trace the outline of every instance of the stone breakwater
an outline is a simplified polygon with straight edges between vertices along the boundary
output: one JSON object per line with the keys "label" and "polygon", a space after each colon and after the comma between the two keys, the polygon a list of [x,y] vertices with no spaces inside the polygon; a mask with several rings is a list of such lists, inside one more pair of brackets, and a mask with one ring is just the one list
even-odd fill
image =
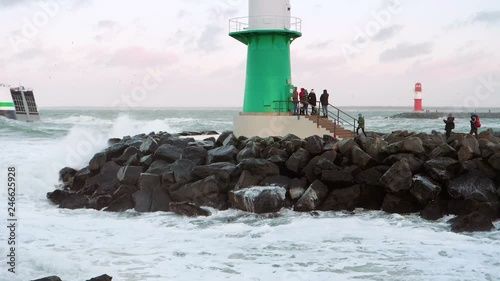
{"label": "stone breakwater", "polygon": [[[470,112],[455,112],[451,111],[451,112],[409,112],[396,114],[389,117],[390,118],[398,118],[421,119],[432,119],[447,118],[448,114],[452,113],[454,117],[458,118],[462,118],[469,119],[470,117]],[[500,119],[500,112],[477,112],[478,116],[482,118]]]}
{"label": "stone breakwater", "polygon": [[211,137],[200,141],[190,137],[184,138],[164,132],[108,140],[109,147],[95,155],[83,169],[64,168],[60,172],[61,187],[46,196],[61,208],[73,209],[82,208],[119,212],[134,209],[138,212],[169,211],[188,216],[209,216],[210,212],[202,207],[209,207],[221,210],[232,208],[260,214],[278,212],[283,208],[290,208],[298,212],[354,210],[360,208],[403,214],[418,212],[424,219],[435,220],[449,214],[458,215],[450,221],[452,231],[488,231],[494,229],[492,222],[499,218],[500,210],[499,194],[500,176],[500,140],[487,131],[480,134],[478,139],[466,134],[453,134],[447,141],[442,133],[410,133],[406,131],[399,131],[384,135],[372,133],[352,139],[339,141],[329,136],[311,136],[303,140],[291,134],[283,137],[236,137],[230,132],[224,132],[217,138]]}

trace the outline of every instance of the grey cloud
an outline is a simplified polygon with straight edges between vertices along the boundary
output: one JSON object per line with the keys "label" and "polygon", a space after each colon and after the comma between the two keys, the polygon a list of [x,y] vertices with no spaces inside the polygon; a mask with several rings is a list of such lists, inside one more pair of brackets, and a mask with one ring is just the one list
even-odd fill
{"label": "grey cloud", "polygon": [[377,34],[372,37],[372,40],[377,41],[384,41],[389,39],[395,36],[402,28],[402,26],[398,25],[394,25],[389,27],[381,29]]}
{"label": "grey cloud", "polygon": [[111,29],[119,25],[118,24],[118,23],[114,21],[110,20],[101,20],[97,23],[97,27],[99,28],[106,29]]}
{"label": "grey cloud", "polygon": [[206,26],[197,42],[197,44],[198,48],[203,50],[207,52],[211,52],[216,50],[220,48],[221,47],[217,44],[218,40],[218,37],[223,34],[224,29],[216,25],[211,24],[213,25],[208,25]]}
{"label": "grey cloud", "polygon": [[5,7],[14,6],[23,4],[31,2],[36,2],[33,0],[0,0],[0,6]]}
{"label": "grey cloud", "polygon": [[500,23],[500,11],[485,11],[477,13],[472,19],[472,22],[484,23],[489,24],[493,24]]}
{"label": "grey cloud", "polygon": [[414,44],[402,43],[395,47],[396,48],[389,49],[381,53],[380,58],[380,62],[386,62],[398,60],[408,58],[414,57],[425,54],[428,54],[432,52],[432,44],[429,42],[424,42],[426,43]]}
{"label": "grey cloud", "polygon": [[330,44],[334,42],[333,40],[323,40],[325,41],[320,41],[311,43],[307,45],[308,48],[313,49],[322,49],[326,48],[330,46]]}

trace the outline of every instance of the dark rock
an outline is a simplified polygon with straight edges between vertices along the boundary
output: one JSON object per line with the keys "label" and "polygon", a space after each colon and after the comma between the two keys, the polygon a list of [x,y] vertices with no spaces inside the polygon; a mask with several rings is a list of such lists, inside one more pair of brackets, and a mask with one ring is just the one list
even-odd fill
{"label": "dark rock", "polygon": [[313,136],[305,138],[305,150],[309,152],[312,155],[317,155],[321,153],[323,149],[324,143],[323,139],[316,135]]}
{"label": "dark rock", "polygon": [[172,144],[174,146],[179,148],[183,150],[188,147],[189,143],[195,141],[195,139],[191,138],[174,138]]}
{"label": "dark rock", "polygon": [[135,205],[131,194],[124,193],[119,196],[111,202],[109,206],[105,209],[105,211],[114,212],[123,212],[130,209],[133,209]]}
{"label": "dark rock", "polygon": [[234,188],[234,190],[239,190],[245,188],[256,186],[263,180],[263,176],[261,175],[256,175],[250,172],[251,171],[244,170],[239,177],[239,178]]}
{"label": "dark rock", "polygon": [[358,207],[370,210],[381,210],[382,206],[386,193],[382,187],[377,185],[361,185],[360,190],[360,194],[358,199],[358,203],[357,207]]}
{"label": "dark rock", "polygon": [[325,200],[329,190],[327,186],[320,181],[316,180],[318,181],[313,182],[302,196],[297,202],[294,207],[294,210],[300,212],[307,212],[319,209],[324,200]]}
{"label": "dark rock", "polygon": [[[318,175],[321,175],[322,168],[318,167],[317,166],[318,161],[321,159],[320,156],[314,156],[309,162],[303,169],[303,173],[307,178],[310,182],[314,182],[317,178],[318,180]],[[327,161],[333,165],[335,165],[333,163],[323,158],[322,160]]]}
{"label": "dark rock", "polygon": [[147,155],[142,157],[141,157],[139,161],[139,162],[142,166],[149,167],[153,162],[153,156],[151,155]]}
{"label": "dark rock", "polygon": [[402,160],[402,159],[406,159],[407,160],[411,170],[413,174],[418,173],[421,171],[424,163],[424,160],[418,156],[417,156],[413,154],[402,153],[398,154],[395,154],[390,156],[383,160],[382,164],[391,166],[394,164]]}
{"label": "dark rock", "polygon": [[420,216],[425,219],[428,220],[432,220],[434,221],[439,219],[443,217],[447,214],[447,202],[438,198],[434,200],[427,204],[427,206],[420,212]]}
{"label": "dark rock", "polygon": [[386,141],[379,137],[375,137],[377,138],[369,138],[364,144],[364,149],[368,155],[369,155],[374,159],[379,162],[382,162],[383,160],[386,156],[385,154],[385,150],[388,144]]}
{"label": "dark rock", "polygon": [[382,176],[388,171],[390,167],[382,165],[383,166],[378,166],[362,171],[356,176],[355,181],[357,183],[361,184],[376,185],[380,185],[379,181]]}
{"label": "dark rock", "polygon": [[86,281],[111,281],[112,279],[112,277],[106,274],[96,277],[92,278]]}
{"label": "dark rock", "polygon": [[[114,193],[119,186],[120,183],[117,176],[120,167],[114,162],[111,161],[104,164],[98,175],[94,177],[87,180],[83,189],[78,193],[90,195],[93,197],[104,195],[110,195]],[[81,192],[86,189],[91,192]]]}
{"label": "dark rock", "polygon": [[82,195],[76,194],[68,194],[59,206],[59,208],[64,209],[70,209],[74,210],[75,209],[79,209],[87,207],[88,203],[88,199]]}
{"label": "dark rock", "polygon": [[48,192],[47,194],[47,198],[53,203],[58,205],[62,203],[69,195],[73,194],[73,192],[66,191],[64,190],[57,189],[52,192]]}
{"label": "dark rock", "polygon": [[301,148],[296,151],[298,152],[293,153],[290,157],[286,162],[286,166],[288,170],[293,172],[299,175],[301,174],[303,169],[308,163],[310,159],[310,155],[308,151],[304,149]]}
{"label": "dark rock", "polygon": [[112,146],[112,145],[120,143],[122,140],[118,138],[110,138],[109,140],[108,138],[107,144],[108,146]]}
{"label": "dark rock", "polygon": [[179,215],[191,217],[208,216],[212,215],[211,214],[210,212],[195,205],[195,204],[187,202],[170,202],[169,207],[170,211],[171,211]]}
{"label": "dark rock", "polygon": [[284,206],[286,189],[279,187],[257,187],[247,188],[235,191],[229,191],[229,200],[234,208],[249,212],[260,214],[265,213],[274,213],[279,211]]}
{"label": "dark rock", "polygon": [[242,170],[247,170],[251,172],[252,174],[262,176],[262,178],[269,176],[279,175],[279,167],[275,164],[265,159],[261,159],[252,158],[248,159],[244,159],[238,164],[238,168]]}
{"label": "dark rock", "polygon": [[491,218],[477,211],[472,213],[454,218],[449,221],[451,225],[451,230],[454,232],[462,232],[485,231],[491,231],[494,227]]}
{"label": "dark rock", "polygon": [[117,173],[117,177],[121,184],[128,184],[135,185],[137,182],[140,176],[144,169],[140,166],[124,166],[119,169]]}
{"label": "dark rock", "polygon": [[182,155],[181,159],[185,159],[190,160],[197,166],[206,164],[208,153],[206,149],[202,147],[192,146],[188,146],[190,147],[185,148]]}
{"label": "dark rock", "polygon": [[471,157],[479,157],[481,154],[478,141],[474,136],[470,135],[466,135],[462,141],[461,143],[462,147],[466,147],[471,151],[472,151],[473,156]]}
{"label": "dark rock", "polygon": [[354,184],[354,179],[351,171],[345,170],[324,170],[321,175],[321,181],[325,182],[331,188],[341,188],[351,186]]}
{"label": "dark rock", "polygon": [[498,171],[500,171],[500,153],[496,153],[488,159],[489,164],[495,169]]}
{"label": "dark rock", "polygon": [[180,159],[182,155],[183,151],[183,149],[177,147],[170,144],[163,144],[155,151],[154,156],[154,160],[163,160],[169,163],[172,163]]}
{"label": "dark rock", "polygon": [[388,192],[393,192],[395,193],[400,191],[404,191],[410,189],[412,181],[412,173],[409,165],[407,159],[403,159],[393,165],[380,179],[380,184],[385,187]]}
{"label": "dark rock", "polygon": [[297,179],[292,179],[290,182],[288,193],[291,200],[295,202],[296,201],[301,198],[304,193],[305,193],[307,186],[307,179],[305,178],[299,179],[295,178]]}
{"label": "dark rock", "polygon": [[217,139],[216,144],[219,145],[223,145],[224,140],[230,135],[234,134],[233,133],[232,131],[225,131],[221,133]]}
{"label": "dark rock", "polygon": [[94,155],[92,159],[89,162],[89,166],[88,166],[91,171],[99,171],[104,165],[107,161],[107,154],[103,152],[102,152]]}
{"label": "dark rock", "polygon": [[227,162],[221,162],[215,163],[209,165],[199,166],[193,168],[193,174],[197,179],[202,179],[206,178],[210,176],[214,176],[223,181],[229,180],[231,176],[238,176],[241,172],[235,164]]}
{"label": "dark rock", "polygon": [[104,152],[106,155],[106,161],[110,161],[112,159],[120,156],[124,152],[127,147],[129,146],[123,143],[117,143],[107,148]]}
{"label": "dark rock", "polygon": [[443,143],[432,151],[430,155],[431,160],[432,159],[440,157],[447,157],[455,159],[458,159],[458,154],[456,150],[447,144],[445,143]]}
{"label": "dark rock", "polygon": [[392,213],[404,214],[411,213],[417,211],[416,207],[413,205],[411,201],[407,200],[407,199],[397,195],[389,193],[387,193],[384,199],[383,203],[382,208],[385,212]]}
{"label": "dark rock", "polygon": [[130,159],[130,157],[135,155],[137,157],[138,154],[140,150],[135,147],[128,147],[123,153],[122,155],[121,155],[116,159],[113,160],[118,164],[121,165],[126,162]]}
{"label": "dark rock", "polygon": [[500,144],[495,144],[491,142],[490,142],[486,144],[482,150],[481,155],[482,158],[486,160],[487,160],[491,157],[496,154],[500,154]]}
{"label": "dark rock", "polygon": [[148,169],[145,173],[160,175],[164,174],[166,172],[171,171],[171,163],[168,162],[163,160],[157,160],[153,162],[152,162]]}
{"label": "dark rock", "polygon": [[134,203],[134,209],[138,212],[149,212],[151,208],[151,202],[152,202],[151,198],[152,192],[149,190],[139,190],[132,194],[132,198]]}
{"label": "dark rock", "polygon": [[240,162],[244,159],[255,158],[259,158],[261,153],[261,149],[260,144],[251,141],[246,144],[245,148],[240,151],[237,155],[237,161]]}
{"label": "dark rock", "polygon": [[473,212],[478,211],[491,218],[491,219],[495,219],[498,217],[500,210],[500,202],[496,201],[497,202],[482,202],[474,199],[458,200],[453,199],[448,201],[447,207],[449,214],[459,215],[465,215]]}
{"label": "dark rock", "polygon": [[57,276],[48,276],[50,277],[39,278],[41,279],[31,280],[34,281],[63,281]]}
{"label": "dark rock", "polygon": [[226,137],[222,143],[223,146],[238,146],[238,138],[232,133]]}
{"label": "dark rock", "polygon": [[183,160],[178,160],[174,162],[171,166],[171,169],[174,174],[174,178],[176,183],[184,184],[185,183],[193,181],[196,178],[193,174],[193,169],[197,166],[190,160],[185,159]]}
{"label": "dark rock", "polygon": [[74,175],[72,185],[70,186],[70,190],[74,191],[78,191],[84,187],[86,180],[92,176],[92,173],[88,167],[86,167],[80,170]]}
{"label": "dark rock", "polygon": [[352,160],[353,164],[364,170],[377,165],[377,161],[358,147],[354,145],[351,152],[352,156]]}
{"label": "dark rock", "polygon": [[161,186],[161,176],[155,174],[143,173],[140,176],[138,180],[138,185],[139,189],[147,191],[151,191],[156,188],[160,188]]}
{"label": "dark rock", "polygon": [[171,186],[176,188],[170,188],[169,192],[171,200],[175,202],[193,202],[200,206],[207,206],[216,208],[220,208],[220,198],[218,195],[225,191],[225,184],[221,183],[215,176],[211,176],[199,181],[178,186]]}
{"label": "dark rock", "polygon": [[142,166],[141,162],[140,161],[139,154],[134,154],[130,156],[127,161],[124,162],[124,166]]}
{"label": "dark rock", "polygon": [[77,172],[78,171],[72,168],[66,167],[59,171],[59,180],[64,183],[67,184],[71,183],[72,181],[72,179]]}
{"label": "dark rock", "polygon": [[407,153],[413,154],[420,155],[425,153],[425,149],[424,149],[422,140],[420,138],[416,137],[410,137],[395,143],[391,144],[386,147],[385,151],[390,154]]}
{"label": "dark rock", "polygon": [[447,189],[448,193],[451,198],[458,199],[474,199],[479,201],[484,202],[498,201],[497,189],[495,184],[492,180],[480,173],[467,173],[463,175],[456,178],[451,181]]}
{"label": "dark rock", "polygon": [[445,157],[439,157],[425,162],[424,168],[427,174],[434,180],[446,185],[461,172],[461,165],[458,161],[451,158]]}
{"label": "dark rock", "polygon": [[112,203],[113,199],[112,195],[104,195],[96,197],[95,197],[89,200],[89,201],[86,207],[90,209],[100,210],[106,207],[107,207]]}
{"label": "dark rock", "polygon": [[210,164],[218,162],[229,162],[234,163],[236,159],[236,157],[238,153],[239,152],[237,148],[232,145],[228,145],[230,146],[224,146],[216,148],[213,149],[208,151],[208,163]]}
{"label": "dark rock", "polygon": [[328,195],[324,202],[322,203],[321,208],[322,211],[338,211],[342,210],[353,211],[358,204],[358,200],[360,196],[361,189],[359,185],[356,185],[351,187],[339,189],[332,190]]}
{"label": "dark rock", "polygon": [[157,211],[167,212],[169,211],[170,197],[167,190],[162,187],[155,187],[150,190],[152,190],[151,205],[150,211],[153,212],[159,212]]}
{"label": "dark rock", "polygon": [[348,140],[343,140],[339,142],[338,141],[339,148],[339,152],[344,156],[350,158],[348,159],[352,159],[352,148],[355,146],[359,147],[357,143],[352,139],[346,139]]}
{"label": "dark rock", "polygon": [[410,193],[416,198],[419,203],[423,205],[427,205],[431,201],[437,198],[437,197],[441,191],[441,187],[437,184],[432,181],[431,179],[421,175],[415,175],[412,180],[412,184],[410,189]]}
{"label": "dark rock", "polygon": [[458,159],[460,162],[464,162],[469,160],[473,158],[473,152],[471,148],[467,146],[463,146],[459,149],[458,154]]}

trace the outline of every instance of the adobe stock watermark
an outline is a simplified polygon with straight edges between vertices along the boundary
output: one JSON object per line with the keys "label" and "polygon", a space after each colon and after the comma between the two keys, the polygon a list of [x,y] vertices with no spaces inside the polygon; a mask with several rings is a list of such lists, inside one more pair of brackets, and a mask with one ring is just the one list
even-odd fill
{"label": "adobe stock watermark", "polygon": [[403,9],[399,0],[392,0],[387,7],[376,12],[373,11],[370,13],[372,18],[370,21],[365,24],[363,28],[357,27],[355,30],[355,35],[353,40],[351,43],[347,43],[343,42],[338,45],[342,53],[348,62],[351,62],[353,56],[361,53],[373,40],[384,28],[388,28],[392,24],[393,17],[401,13]]}
{"label": "adobe stock watermark", "polygon": [[39,0],[37,3],[38,7],[36,11],[29,17],[24,17],[22,26],[19,32],[9,35],[8,39],[14,51],[17,53],[21,52],[23,49],[28,48],[38,35],[41,29],[46,28],[50,21],[54,18],[60,13],[62,6],[66,5],[70,0]]}
{"label": "adobe stock watermark", "polygon": [[483,103],[494,95],[498,95],[498,91],[500,91],[500,77],[495,77],[492,73],[486,76],[482,76],[478,78],[478,83],[475,88],[473,94],[469,95],[462,100],[461,103],[456,103],[455,107],[457,111],[465,111],[473,109],[480,107]]}

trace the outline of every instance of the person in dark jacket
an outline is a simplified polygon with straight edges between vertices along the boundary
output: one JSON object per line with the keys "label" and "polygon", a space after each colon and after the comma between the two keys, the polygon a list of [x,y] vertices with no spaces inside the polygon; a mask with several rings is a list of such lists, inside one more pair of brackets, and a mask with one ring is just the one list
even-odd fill
{"label": "person in dark jacket", "polygon": [[473,112],[470,114],[471,116],[470,122],[471,126],[470,135],[474,134],[476,137],[477,139],[478,134],[478,130],[477,121],[479,117],[478,116],[476,113]]}
{"label": "person in dark jacket", "polygon": [[322,108],[323,113],[323,117],[327,118],[328,116],[328,109],[329,99],[329,95],[326,89],[324,89],[322,95],[320,96],[320,100]]}
{"label": "person in dark jacket", "polygon": [[294,115],[298,115],[299,113],[299,94],[297,90],[297,87],[294,87],[292,96],[292,100],[294,108],[293,116]]}
{"label": "person in dark jacket", "polygon": [[361,129],[363,133],[365,136],[365,137],[367,136],[364,129],[365,129],[365,120],[362,114],[360,112],[358,115],[358,125],[356,130],[356,134],[359,135],[359,129]]}
{"label": "person in dark jacket", "polygon": [[317,114],[316,106],[317,100],[316,95],[313,88],[311,91],[308,96],[308,101],[311,106],[311,115],[313,115]]}
{"label": "person in dark jacket", "polygon": [[448,140],[449,136],[450,138],[451,132],[455,127],[454,118],[450,112],[446,120],[443,120],[446,125],[445,126],[446,137]]}

